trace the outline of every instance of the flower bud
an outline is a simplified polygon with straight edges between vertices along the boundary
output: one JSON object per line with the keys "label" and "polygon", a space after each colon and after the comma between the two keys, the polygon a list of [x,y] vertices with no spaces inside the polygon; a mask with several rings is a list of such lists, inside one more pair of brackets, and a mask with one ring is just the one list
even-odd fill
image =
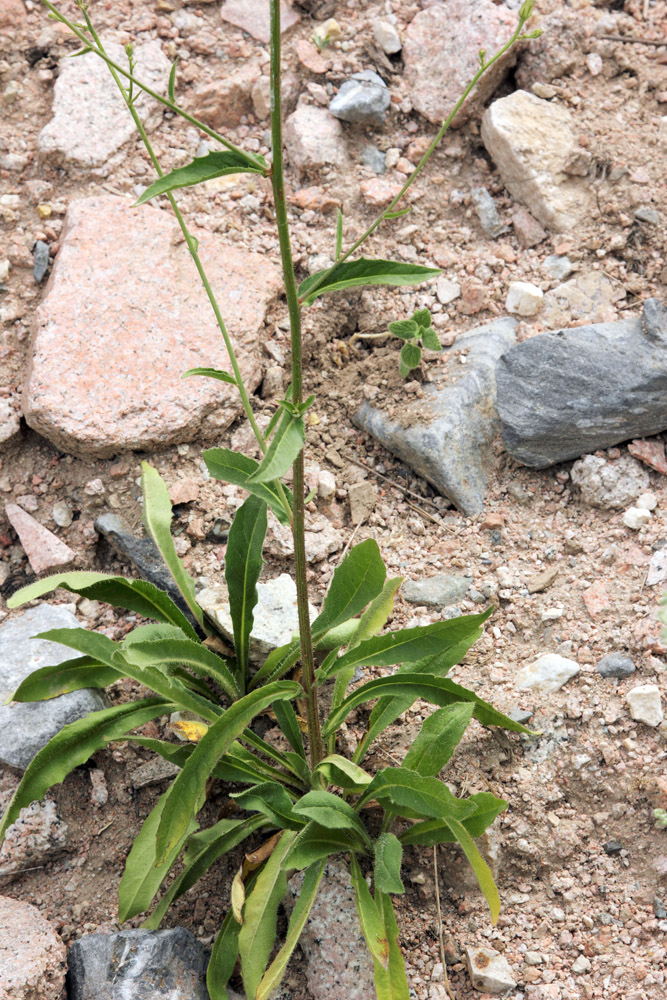
{"label": "flower bud", "polygon": [[519,12],[519,19],[522,23],[527,21],[532,15],[534,10],[535,4],[535,0],[524,0]]}

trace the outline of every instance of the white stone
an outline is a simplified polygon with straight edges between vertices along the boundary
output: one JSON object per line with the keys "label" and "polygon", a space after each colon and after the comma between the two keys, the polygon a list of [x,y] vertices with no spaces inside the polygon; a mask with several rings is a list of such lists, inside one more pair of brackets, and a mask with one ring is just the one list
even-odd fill
{"label": "white stone", "polygon": [[317,490],[318,496],[322,499],[328,499],[334,494],[336,487],[336,482],[335,478],[331,472],[327,470],[321,470],[318,477],[317,486]]}
{"label": "white stone", "polygon": [[546,609],[541,613],[541,621],[550,621],[559,619],[564,614],[564,609],[555,607]]}
{"label": "white stone", "polygon": [[[298,630],[298,619],[296,586],[289,574],[282,574],[274,579],[257,585],[257,604],[254,610],[254,619],[250,639],[250,661],[261,663],[273,649],[290,642]],[[222,585],[202,590],[198,596],[198,603],[219,625],[227,637],[233,641],[233,627],[226,586]],[[313,606],[309,605],[311,621],[316,617],[317,611]]]}
{"label": "white stone", "polygon": [[481,133],[484,144],[492,157],[506,186],[515,199],[523,203],[542,224],[558,231],[570,231],[585,217],[593,204],[591,190],[586,178],[568,175],[565,171],[569,158],[578,151],[571,113],[561,105],[543,100],[520,89],[509,96],[493,102],[483,116]]}
{"label": "white stone", "polygon": [[502,995],[515,988],[517,984],[513,976],[511,968],[503,955],[487,947],[473,947],[467,946],[465,950],[466,958],[473,987],[480,991],[495,995]]}
{"label": "white stone", "polygon": [[439,302],[443,305],[447,305],[459,298],[461,295],[461,287],[459,283],[443,277],[438,279],[436,290],[436,295]]}
{"label": "white stone", "polygon": [[[39,152],[57,162],[67,162],[88,168],[101,168],[104,176],[113,168],[110,159],[136,132],[132,117],[105,63],[93,52],[74,58],[67,57],[61,60],[54,89],[53,118],[41,131],[38,142]],[[171,66],[157,39],[135,47],[136,77],[160,93],[166,90]],[[141,91],[135,99],[135,107],[142,122],[150,129],[162,120],[162,106]],[[110,58],[122,66],[127,66],[127,58],[123,46],[115,42],[105,41],[105,47]]]}
{"label": "white stone", "polygon": [[323,167],[331,166],[344,167],[349,163],[342,127],[337,119],[326,110],[312,105],[300,105],[285,123],[285,143],[291,163],[299,171],[305,173],[321,171]]}
{"label": "white stone", "polygon": [[653,586],[666,580],[667,578],[667,546],[655,551],[651,557],[646,582],[646,586]]}
{"label": "white stone", "polygon": [[628,692],[626,698],[632,719],[653,727],[659,726],[664,718],[659,687],[653,684],[639,685]]}
{"label": "white stone", "polygon": [[649,523],[652,518],[650,511],[636,506],[627,509],[623,515],[623,523],[629,528],[633,530],[638,531]]}
{"label": "white stone", "polygon": [[506,300],[506,308],[508,312],[522,316],[532,316],[537,314],[541,309],[543,298],[543,293],[540,288],[531,283],[525,282],[512,282],[509,287],[508,294]]}
{"label": "white stone", "polygon": [[571,479],[580,489],[585,501],[595,507],[606,509],[618,509],[624,507],[644,492],[649,485],[650,481],[647,469],[641,463],[627,455],[623,455],[618,460],[610,461],[596,455],[586,455],[573,464],[571,471]]}
{"label": "white stone", "polygon": [[376,41],[387,55],[397,54],[402,49],[402,43],[398,32],[394,25],[387,21],[381,20],[376,20],[373,25],[373,33]]}
{"label": "white stone", "polygon": [[11,442],[18,434],[20,430],[20,422],[18,410],[12,405],[9,399],[4,398],[0,398],[0,447]]}
{"label": "white stone", "polygon": [[655,494],[651,492],[646,492],[639,496],[635,504],[636,507],[649,511],[653,511],[657,506],[658,500]]}
{"label": "white stone", "polygon": [[0,281],[6,281],[8,277],[9,273],[10,264],[9,260],[5,258],[6,259],[0,259]]}
{"label": "white stone", "polygon": [[517,673],[516,684],[519,689],[531,689],[540,694],[547,694],[559,690],[568,681],[580,672],[580,667],[575,661],[557,654],[544,654],[532,663],[525,666]]}
{"label": "white stone", "polygon": [[587,972],[591,970],[591,961],[583,955],[580,955],[575,961],[572,966],[572,973],[579,974]]}
{"label": "white stone", "polygon": [[598,53],[592,52],[586,56],[586,63],[589,71],[592,76],[596,76],[601,73],[603,66],[603,61],[601,56]]}

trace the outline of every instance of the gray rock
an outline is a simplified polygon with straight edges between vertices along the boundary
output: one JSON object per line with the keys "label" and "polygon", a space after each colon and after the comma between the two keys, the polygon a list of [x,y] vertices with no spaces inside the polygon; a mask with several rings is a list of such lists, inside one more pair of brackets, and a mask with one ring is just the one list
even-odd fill
{"label": "gray rock", "polygon": [[464,599],[472,584],[472,577],[455,574],[437,574],[439,575],[416,581],[406,580],[401,587],[401,594],[404,599],[412,603],[437,607],[445,607],[453,605]]}
{"label": "gray rock", "polygon": [[494,199],[486,188],[482,187],[475,187],[471,193],[473,203],[483,229],[488,236],[495,239],[500,235],[509,231],[509,227],[502,222],[499,216]]}
{"label": "gray rock", "polygon": [[[38,142],[40,153],[51,158],[58,164],[65,162],[88,168],[100,168],[105,175],[111,168],[110,159],[135,133],[135,126],[124,101],[105,63],[92,52],[75,58],[62,58],[54,89],[53,118],[41,131]],[[135,47],[136,76],[159,93],[166,90],[171,66],[158,39]],[[149,128],[161,122],[161,105],[140,91],[135,100],[135,108],[144,125]],[[109,57],[124,67],[128,64],[123,46],[116,42],[104,41]]]}
{"label": "gray rock", "polygon": [[41,283],[48,270],[50,258],[49,247],[47,243],[41,240],[37,240],[33,249],[34,261],[33,272],[34,278],[36,283]]}
{"label": "gray rock", "polygon": [[91,713],[108,707],[108,702],[103,693],[92,689],[82,689],[44,701],[20,703],[0,707],[0,764],[24,771],[35,756],[63,727],[80,719]]}
{"label": "gray rock", "polygon": [[664,360],[667,343],[667,317],[664,307],[658,300],[647,300],[642,318],[579,327],[536,336],[514,346],[504,354],[497,366],[497,404],[505,445],[512,457],[526,466],[542,468],[634,438],[650,437],[667,428],[667,367]]}
{"label": "gray rock", "polygon": [[468,967],[473,987],[478,990],[494,995],[503,995],[514,989],[517,985],[510,967],[505,957],[491,948],[475,946],[466,946],[465,950]]}
{"label": "gray rock", "polygon": [[639,221],[648,223],[655,226],[659,226],[661,221],[660,214],[654,209],[649,206],[642,206],[635,210],[635,218]]}
{"label": "gray rock", "polygon": [[354,74],[350,80],[344,82],[330,103],[329,110],[337,118],[351,123],[372,124],[383,124],[391,101],[391,94],[381,77],[372,70],[365,70]]}
{"label": "gray rock", "polygon": [[417,399],[401,398],[392,417],[365,402],[352,419],[357,425],[368,432],[447,497],[465,514],[470,516],[482,512],[487,479],[486,469],[494,462],[490,444],[498,428],[495,372],[498,359],[515,341],[516,320],[503,318],[459,336],[452,347],[444,351],[444,363],[433,370],[433,381],[423,386],[423,398]]}
{"label": "gray rock", "polygon": [[[40,866],[51,860],[64,849],[67,843],[68,828],[57,812],[55,802],[49,800],[39,802],[35,801],[21,810],[17,819],[8,829],[0,849],[0,885],[4,885],[12,881],[22,872],[28,869]],[[0,787],[0,816],[19,782],[19,777],[6,772],[1,784],[6,785],[9,777],[16,783],[11,788],[10,794],[4,794],[5,789]]]}
{"label": "gray rock", "polygon": [[572,482],[580,489],[584,500],[592,506],[609,510],[627,507],[648,488],[650,482],[648,472],[644,466],[630,456],[624,455],[612,462],[596,455],[586,455],[574,464],[571,471]]}
{"label": "gray rock", "polygon": [[67,982],[69,1000],[167,1000],[210,1000],[206,985],[208,953],[189,931],[182,928],[160,931],[130,930],[108,935],[88,935],[74,942],[69,951]]}
{"label": "gray rock", "polygon": [[573,266],[571,261],[568,256],[550,255],[544,258],[543,264],[550,278],[554,280],[562,281],[568,277],[573,271]]}
{"label": "gray rock", "polygon": [[0,628],[0,704],[6,702],[24,679],[34,671],[43,667],[58,664],[72,658],[74,652],[61,645],[47,640],[32,638],[37,634],[54,629],[65,629],[82,627],[74,615],[64,607],[44,603],[28,609],[19,616],[5,622]]}
{"label": "gray rock", "polygon": [[380,175],[386,173],[386,154],[374,146],[369,144],[364,147],[361,156],[361,162],[365,165],[370,167],[376,174]]}
{"label": "gray rock", "polygon": [[[330,860],[326,866],[316,899],[305,926],[301,941],[307,964],[306,975],[311,995],[321,998],[328,996],[348,1000],[364,1000],[375,996],[373,963],[360,930],[353,889],[348,871],[344,865]],[[289,913],[293,909],[303,882],[303,874],[299,873],[289,881],[285,905]]]}
{"label": "gray rock", "polygon": [[634,673],[636,669],[634,662],[630,657],[619,653],[611,653],[606,655],[596,664],[596,668],[599,674],[606,678],[617,678],[619,679],[627,677]]}

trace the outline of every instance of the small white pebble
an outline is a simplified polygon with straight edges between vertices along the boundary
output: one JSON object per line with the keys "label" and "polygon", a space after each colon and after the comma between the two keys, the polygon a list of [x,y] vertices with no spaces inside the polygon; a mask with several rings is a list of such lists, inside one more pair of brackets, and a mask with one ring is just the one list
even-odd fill
{"label": "small white pebble", "polygon": [[603,66],[603,62],[601,57],[598,53],[592,52],[586,56],[586,63],[589,71],[592,76],[596,76],[601,73]]}
{"label": "small white pebble", "polygon": [[651,518],[651,514],[649,510],[635,506],[628,508],[624,514],[622,519],[624,524],[631,529],[637,531],[650,522]]}
{"label": "small white pebble", "polygon": [[575,961],[572,966],[572,971],[576,974],[587,972],[591,970],[591,962],[584,955],[580,955]]}
{"label": "small white pebble", "polygon": [[522,316],[531,316],[536,314],[541,310],[543,299],[543,293],[541,289],[535,285],[527,282],[512,282],[509,287],[506,303],[506,307],[508,312]]}
{"label": "small white pebble", "polygon": [[646,492],[637,499],[635,505],[638,508],[649,511],[653,511],[657,506],[658,500],[655,494],[651,492]]}

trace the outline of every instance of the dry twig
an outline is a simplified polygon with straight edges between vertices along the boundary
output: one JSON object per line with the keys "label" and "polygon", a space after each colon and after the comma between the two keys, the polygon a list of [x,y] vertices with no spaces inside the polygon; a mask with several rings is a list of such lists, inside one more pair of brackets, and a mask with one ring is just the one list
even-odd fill
{"label": "dry twig", "polygon": [[656,47],[663,47],[667,46],[667,42],[658,40],[640,38],[629,36],[610,34],[601,34],[599,37],[603,39],[625,43],[639,44]]}

